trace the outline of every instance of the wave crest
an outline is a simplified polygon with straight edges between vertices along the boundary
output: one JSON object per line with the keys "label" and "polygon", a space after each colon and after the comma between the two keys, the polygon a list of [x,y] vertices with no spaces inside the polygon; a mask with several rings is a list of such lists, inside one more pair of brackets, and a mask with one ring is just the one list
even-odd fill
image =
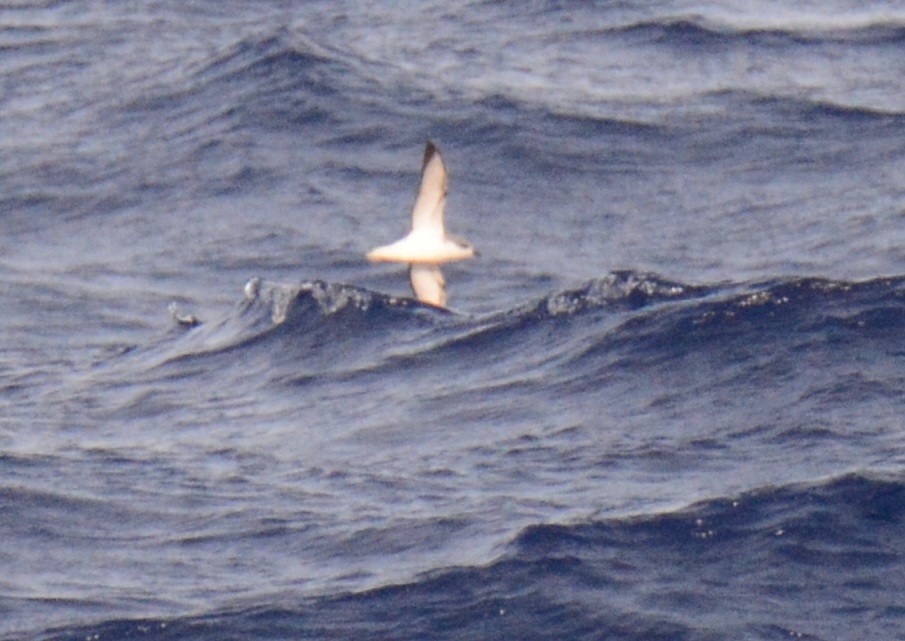
{"label": "wave crest", "polygon": [[395,297],[351,285],[318,280],[309,281],[296,285],[271,283],[253,277],[245,286],[245,309],[262,308],[269,310],[273,325],[282,325],[309,319],[312,314],[327,317],[345,313],[363,315],[375,315],[381,313],[404,313],[409,310],[432,311],[438,314],[448,314],[452,312],[421,303],[415,299]]}
{"label": "wave crest", "polygon": [[581,288],[555,293],[543,299],[536,307],[536,311],[552,316],[572,315],[588,309],[612,306],[623,308],[636,309],[662,301],[677,300],[703,295],[709,290],[705,287],[685,284],[664,279],[649,273],[639,273],[631,271],[618,271],[599,278],[593,279]]}
{"label": "wave crest", "polygon": [[325,371],[353,373],[364,367],[410,368],[416,364],[469,362],[471,367],[524,366],[525,353],[536,363],[559,363],[565,380],[613,368],[642,368],[694,354],[723,363],[729,354],[746,353],[757,344],[772,354],[791,349],[825,349],[832,344],[843,344],[845,350],[867,348],[894,353],[898,331],[905,328],[905,277],[880,279],[858,283],[812,278],[787,279],[760,283],[693,285],[665,279],[653,274],[621,271],[588,281],[584,286],[551,294],[535,302],[480,316],[463,315],[417,302],[346,284],[316,280],[288,285],[251,279],[240,302],[225,316],[197,326],[184,325],[181,339],[151,349],[167,353],[164,362],[254,348],[262,358],[294,355],[296,366],[302,361],[312,376]]}

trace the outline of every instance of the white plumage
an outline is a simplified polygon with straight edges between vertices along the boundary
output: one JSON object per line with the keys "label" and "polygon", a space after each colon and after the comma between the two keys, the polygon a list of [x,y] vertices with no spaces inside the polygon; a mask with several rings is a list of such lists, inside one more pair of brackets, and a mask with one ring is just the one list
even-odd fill
{"label": "white plumage", "polygon": [[378,247],[368,252],[367,258],[373,262],[401,262],[410,264],[410,279],[415,296],[421,301],[442,307],[446,304],[445,281],[438,265],[475,256],[475,249],[467,242],[448,236],[445,231],[444,220],[446,198],[448,187],[448,176],[440,153],[434,142],[428,141],[425,149],[421,182],[412,213],[412,229],[405,237],[391,244]]}

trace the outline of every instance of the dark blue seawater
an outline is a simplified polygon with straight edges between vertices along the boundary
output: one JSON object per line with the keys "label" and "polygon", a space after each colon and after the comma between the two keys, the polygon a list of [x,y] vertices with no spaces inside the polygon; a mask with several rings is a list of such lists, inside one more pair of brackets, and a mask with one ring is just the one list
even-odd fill
{"label": "dark blue seawater", "polygon": [[[905,639],[905,7],[899,2],[512,2],[66,1],[0,1],[0,640],[436,639],[818,640]],[[406,232],[425,139],[439,143],[451,175],[447,226],[479,247],[482,258],[445,267],[451,311],[438,310],[411,300],[404,266],[367,264],[363,253]]]}

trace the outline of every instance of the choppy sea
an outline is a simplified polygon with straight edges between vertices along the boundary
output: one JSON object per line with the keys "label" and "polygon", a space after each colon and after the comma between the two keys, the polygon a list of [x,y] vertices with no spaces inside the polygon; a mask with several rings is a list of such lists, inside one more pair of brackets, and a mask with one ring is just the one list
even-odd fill
{"label": "choppy sea", "polygon": [[[905,5],[892,1],[427,1],[423,2],[6,0],[0,3],[0,638],[5,640],[242,639],[896,640],[905,638]],[[451,177],[446,225],[478,247],[481,258],[446,266],[450,311],[412,301],[404,266],[368,264],[363,253],[405,234],[427,139],[440,145]]]}

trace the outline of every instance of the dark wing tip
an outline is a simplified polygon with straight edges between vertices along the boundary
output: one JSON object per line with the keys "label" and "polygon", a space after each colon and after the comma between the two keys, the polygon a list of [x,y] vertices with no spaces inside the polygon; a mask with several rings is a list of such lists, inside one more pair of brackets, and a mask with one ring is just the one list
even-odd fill
{"label": "dark wing tip", "polygon": [[439,149],[433,141],[429,139],[426,144],[423,161],[422,170],[428,163],[434,155],[439,155]]}

